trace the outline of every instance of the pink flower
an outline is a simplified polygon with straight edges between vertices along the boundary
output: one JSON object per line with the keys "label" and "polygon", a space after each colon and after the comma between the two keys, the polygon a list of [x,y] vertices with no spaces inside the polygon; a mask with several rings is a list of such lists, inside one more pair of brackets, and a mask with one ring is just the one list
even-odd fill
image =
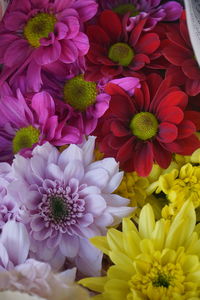
{"label": "pink flower", "polygon": [[47,141],[51,142],[53,145],[60,146],[69,143],[76,143],[81,141],[80,132],[72,126],[66,124],[68,118],[67,111],[65,115],[62,119],[56,114],[54,101],[48,92],[42,92],[31,95],[25,99],[18,88],[15,95],[13,93],[7,84],[4,84],[1,89],[0,102],[0,109],[1,113],[0,124],[0,161],[12,161],[13,155],[18,152],[24,155],[29,155],[36,144],[42,144]]}
{"label": "pink flower", "polygon": [[82,31],[83,23],[92,17],[96,13],[97,5],[94,0],[80,1],[70,0],[42,0],[38,1],[26,0],[13,0],[8,11],[3,20],[0,31],[0,63],[5,65],[1,75],[0,82],[11,76],[12,82],[16,75],[26,70],[27,74],[27,79],[32,86],[39,82],[41,69],[51,69],[51,63],[58,70],[60,65],[65,64],[67,69],[67,65],[76,62],[78,58],[83,56],[88,52],[89,46],[88,38]]}

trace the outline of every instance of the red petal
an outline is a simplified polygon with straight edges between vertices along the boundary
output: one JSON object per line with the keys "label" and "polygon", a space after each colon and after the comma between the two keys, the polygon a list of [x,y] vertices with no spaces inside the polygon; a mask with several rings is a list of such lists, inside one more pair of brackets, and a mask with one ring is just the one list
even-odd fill
{"label": "red petal", "polygon": [[117,154],[116,159],[121,162],[119,163],[122,164],[130,159],[132,159],[130,158],[134,155],[134,151],[135,139],[137,139],[133,136],[127,140],[128,141],[124,143],[120,148]]}
{"label": "red petal", "polygon": [[122,26],[121,21],[118,15],[112,11],[110,10],[105,10],[101,13],[99,21],[100,25],[108,35],[112,41],[116,41],[117,42],[122,32]]}
{"label": "red petal", "polygon": [[99,26],[97,25],[89,25],[87,29],[87,34],[89,38],[91,44],[91,42],[93,42],[98,44],[109,45],[110,43],[110,39],[106,32]]}
{"label": "red petal", "polygon": [[157,50],[160,45],[160,40],[158,35],[154,33],[150,33],[143,35],[138,41],[138,42],[135,47],[136,52],[139,53],[150,54]]}
{"label": "red petal", "polygon": [[193,59],[189,59],[185,61],[182,66],[182,69],[185,75],[191,79],[195,80],[193,79],[199,80],[200,76],[200,70],[198,66],[196,61]]}
{"label": "red petal", "polygon": [[172,124],[165,122],[164,122],[159,125],[159,131],[157,137],[158,140],[163,143],[170,143],[174,141],[177,137],[178,133],[178,130],[176,126]]}
{"label": "red petal", "polygon": [[179,124],[178,129],[178,137],[179,139],[186,138],[190,136],[196,131],[196,127],[193,122],[186,120],[185,120]]}
{"label": "red petal", "polygon": [[183,155],[190,155],[196,150],[200,147],[200,142],[198,138],[194,134],[189,137],[184,139],[179,139],[172,143],[166,144],[164,145],[167,150],[173,153],[175,153]]}
{"label": "red petal", "polygon": [[164,169],[168,167],[172,159],[172,155],[169,151],[165,150],[159,142],[155,140],[153,143],[153,148],[154,158],[155,160],[161,168],[165,168]]}
{"label": "red petal", "polygon": [[171,107],[165,107],[160,109],[157,116],[158,116],[158,119],[163,122],[168,122],[176,124],[178,124],[183,120],[184,116],[184,114],[182,110],[178,107],[173,107],[169,106]]}
{"label": "red petal", "polygon": [[185,118],[188,120],[192,121],[192,122],[196,127],[196,131],[199,131],[200,129],[200,112],[194,111],[185,111]]}
{"label": "red petal", "polygon": [[128,130],[124,125],[122,122],[115,120],[111,123],[111,130],[115,136],[120,137],[126,136],[130,134],[131,133],[130,129]]}
{"label": "red petal", "polygon": [[133,46],[134,47],[137,43],[142,31],[145,24],[147,20],[148,19],[142,19],[134,28],[131,33],[129,41],[129,44]]}
{"label": "red petal", "polygon": [[200,93],[200,79],[195,80],[187,79],[186,81],[186,85],[185,87],[187,94],[191,96],[195,96]]}
{"label": "red petal", "polygon": [[177,106],[181,108],[181,109],[185,109],[185,106],[186,108],[188,102],[188,98],[186,94],[184,92],[180,91],[175,91],[170,93],[160,101],[156,110],[158,114],[160,109],[164,109],[171,106]]}
{"label": "red petal", "polygon": [[181,66],[184,62],[186,60],[191,58],[193,54],[192,53],[190,50],[185,48],[174,45],[170,45],[172,46],[166,47],[164,48],[162,52],[165,58],[169,60],[173,65],[177,66]]}
{"label": "red petal", "polygon": [[173,83],[173,85],[181,85],[185,84],[186,78],[186,77],[183,72],[181,67],[173,66],[172,65],[167,69],[166,76],[166,77],[170,76]]}
{"label": "red petal", "polygon": [[142,142],[138,141],[137,146],[137,152],[136,150],[134,154],[133,152],[134,158],[135,169],[139,176],[148,176],[151,171],[153,164],[153,150],[152,143],[150,142]]}
{"label": "red petal", "polygon": [[116,116],[121,119],[125,121],[125,122],[129,122],[132,118],[135,113],[135,109],[133,104],[130,98],[121,96],[122,95],[113,95],[110,102],[109,107],[109,108],[107,111],[107,115]]}

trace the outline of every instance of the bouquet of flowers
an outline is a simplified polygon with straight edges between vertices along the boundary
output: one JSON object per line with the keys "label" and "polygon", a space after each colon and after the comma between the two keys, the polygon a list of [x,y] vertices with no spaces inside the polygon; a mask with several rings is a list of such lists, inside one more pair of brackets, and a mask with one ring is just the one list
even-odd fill
{"label": "bouquet of flowers", "polygon": [[200,70],[190,40],[185,9],[182,1],[140,0],[15,0],[7,1],[0,1],[0,216],[0,300],[42,300],[92,299],[101,300],[161,300],[176,299],[195,300],[200,298],[200,137],[198,132],[200,128]]}

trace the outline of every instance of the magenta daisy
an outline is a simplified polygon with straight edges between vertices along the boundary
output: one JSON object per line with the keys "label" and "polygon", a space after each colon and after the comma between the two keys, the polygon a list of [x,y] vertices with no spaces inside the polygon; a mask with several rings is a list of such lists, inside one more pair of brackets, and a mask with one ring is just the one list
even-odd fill
{"label": "magenta daisy", "polygon": [[126,206],[130,201],[113,193],[120,183],[123,176],[123,172],[119,172],[119,167],[114,158],[107,158],[100,161],[93,162],[93,154],[95,138],[89,136],[89,140],[80,147],[76,145],[71,145],[61,153],[54,147],[48,143],[41,146],[37,146],[32,153],[32,158],[25,158],[17,154],[13,166],[16,176],[18,180],[12,184],[12,190],[15,197],[18,190],[17,199],[24,209],[24,218],[22,220],[26,225],[31,241],[31,255],[37,259],[48,262],[55,268],[59,268],[64,264],[66,260],[77,266],[80,272],[92,275],[100,273],[102,254],[89,243],[88,238],[97,235],[104,235],[106,232],[106,227],[120,222],[122,217],[129,215],[134,209]]}
{"label": "magenta daisy", "polygon": [[9,9],[2,22],[0,32],[0,42],[1,46],[0,51],[0,63],[4,64],[4,68],[0,80],[0,82],[13,75],[12,81],[16,75],[21,73],[26,68],[28,81],[31,80],[34,86],[34,78],[32,74],[39,74],[42,68],[48,69],[53,63],[55,68],[59,69],[60,64],[65,64],[67,69],[67,64],[74,63],[80,57],[84,56],[87,52],[89,48],[89,44],[87,36],[82,31],[83,23],[95,15],[98,6],[94,0],[83,1],[67,0],[42,0],[38,1],[26,0],[13,0]]}
{"label": "magenta daisy", "polygon": [[56,115],[54,102],[51,96],[46,92],[42,92],[34,94],[28,98],[24,98],[19,89],[17,91],[15,96],[6,83],[4,84],[1,91],[0,100],[0,109],[1,113],[0,124],[0,161],[12,161],[13,155],[19,152],[24,155],[30,155],[32,149],[35,145],[44,143],[44,142],[48,141],[57,146],[64,145],[68,143],[76,143],[81,141],[78,129],[66,124],[67,118],[67,111],[65,118],[60,119],[58,115]]}
{"label": "magenta daisy", "polygon": [[181,5],[175,1],[168,1],[167,3],[161,4],[161,0],[98,0],[99,6],[100,4],[100,9],[111,9],[120,15],[125,15],[126,13],[129,18],[128,24],[128,28],[133,26],[138,23],[138,21],[148,16],[148,23],[147,21],[143,30],[146,31],[153,29],[159,21],[173,21],[177,20],[180,16],[183,9]]}

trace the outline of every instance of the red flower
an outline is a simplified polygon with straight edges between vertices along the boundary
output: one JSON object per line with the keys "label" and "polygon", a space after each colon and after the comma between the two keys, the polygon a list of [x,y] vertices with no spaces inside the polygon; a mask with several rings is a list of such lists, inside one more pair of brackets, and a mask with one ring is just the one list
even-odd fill
{"label": "red flower", "polygon": [[200,93],[200,69],[195,58],[192,46],[191,44],[187,27],[185,12],[184,11],[180,19],[180,23],[178,24],[169,25],[166,35],[167,35],[167,40],[164,41],[163,54],[164,56],[173,66],[170,67],[167,72],[167,76],[172,76],[174,84],[179,85],[185,85],[185,90],[188,95],[194,96]]}
{"label": "red flower", "polygon": [[152,74],[147,76],[147,80],[141,83],[141,89],[136,89],[135,93],[132,98],[119,87],[113,84],[108,84],[106,90],[111,95],[111,99],[109,108],[100,120],[94,134],[98,136],[99,148],[106,156],[114,156],[119,163],[122,169],[128,172],[137,171],[140,176],[147,176],[150,172],[152,168],[153,162],[157,162],[162,168],[168,168],[172,158],[172,153],[176,153],[184,155],[189,155],[200,146],[200,142],[194,133],[195,133],[200,114],[197,112],[184,112],[187,105],[188,99],[187,95],[176,86],[171,86],[169,78],[164,80],[158,74]]}
{"label": "red flower", "polygon": [[147,18],[140,21],[130,32],[126,32],[123,22],[117,14],[110,10],[105,10],[100,14],[98,24],[96,25],[89,25],[87,29],[87,33],[90,43],[90,48],[87,57],[87,65],[86,78],[89,80],[98,80],[105,77],[112,78],[121,74],[126,75],[131,73],[134,77],[136,71],[140,70],[145,66],[152,67],[152,61],[160,58],[161,54],[158,50],[160,45],[159,35],[152,32],[144,33],[143,29],[148,19]]}

